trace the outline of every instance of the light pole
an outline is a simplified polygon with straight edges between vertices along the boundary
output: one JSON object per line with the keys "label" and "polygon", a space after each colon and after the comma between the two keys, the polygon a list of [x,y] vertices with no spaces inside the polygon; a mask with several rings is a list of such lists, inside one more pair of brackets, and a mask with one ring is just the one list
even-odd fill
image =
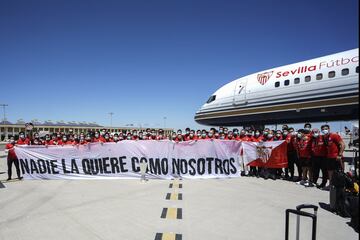
{"label": "light pole", "polygon": [[163,117],[164,123],[164,130],[166,127],[166,121],[167,117]]}
{"label": "light pole", "polygon": [[[0,104],[1,107],[2,105],[3,109],[3,117],[4,115],[3,119],[4,131],[4,139],[6,138],[7,132],[5,125],[6,117],[6,110],[5,108],[9,105],[7,104]],[[0,137],[0,142],[1,140],[1,135]]]}
{"label": "light pole", "polygon": [[109,113],[110,117],[110,127],[112,127],[112,117],[114,113],[112,112]]}

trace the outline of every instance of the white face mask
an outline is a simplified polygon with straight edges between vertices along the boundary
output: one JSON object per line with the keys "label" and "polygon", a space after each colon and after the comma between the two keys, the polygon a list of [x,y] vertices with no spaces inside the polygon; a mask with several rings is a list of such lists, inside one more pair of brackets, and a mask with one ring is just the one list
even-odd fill
{"label": "white face mask", "polygon": [[25,138],[25,136],[24,135],[20,135],[20,138]]}
{"label": "white face mask", "polygon": [[307,127],[308,128],[305,128],[306,131],[310,131],[311,129]]}
{"label": "white face mask", "polygon": [[118,137],[114,137],[114,140],[117,141],[118,139]]}
{"label": "white face mask", "polygon": [[255,135],[256,137],[260,136],[260,133],[256,132]]}
{"label": "white face mask", "polygon": [[99,136],[99,134],[95,134],[95,137],[98,138]]}
{"label": "white face mask", "polygon": [[192,133],[188,134],[191,136],[189,137],[194,137],[194,134],[190,134]]}
{"label": "white face mask", "polygon": [[323,131],[322,129],[322,132],[325,136],[326,135],[330,132],[329,131],[328,129],[324,129]]}
{"label": "white face mask", "polygon": [[303,136],[301,134],[297,134],[297,137],[300,138]]}
{"label": "white face mask", "polygon": [[211,133],[209,133],[208,136],[211,137],[214,135]]}
{"label": "white face mask", "polygon": [[131,140],[131,136],[127,136],[127,140]]}
{"label": "white face mask", "polygon": [[186,134],[189,135],[191,133],[188,131],[186,131]]}
{"label": "white face mask", "polygon": [[267,136],[268,138],[272,138],[273,136],[273,134],[268,134]]}
{"label": "white face mask", "polygon": [[312,135],[316,138],[319,137],[319,133],[315,133]]}

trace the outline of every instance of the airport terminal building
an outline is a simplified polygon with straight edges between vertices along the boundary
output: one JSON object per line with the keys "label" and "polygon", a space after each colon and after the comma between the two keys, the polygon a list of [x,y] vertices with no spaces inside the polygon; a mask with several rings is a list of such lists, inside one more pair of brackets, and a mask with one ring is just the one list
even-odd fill
{"label": "airport terminal building", "polygon": [[[149,127],[139,127],[134,126],[118,127],[113,127],[103,126],[93,122],[92,123],[82,122],[67,122],[61,121],[57,122],[47,121],[43,122],[37,121],[30,121],[34,126],[33,131],[48,133],[62,132],[67,133],[72,129],[74,133],[78,134],[82,132],[95,131],[99,130],[104,129],[112,133],[117,133],[121,132],[125,133],[126,131],[135,129],[144,131]],[[18,121],[14,123],[7,121],[0,121],[0,141],[6,140],[10,136],[17,136],[21,132],[25,132],[25,121]],[[171,134],[174,130],[170,128],[162,128],[165,134]],[[157,131],[161,128],[151,128]]]}

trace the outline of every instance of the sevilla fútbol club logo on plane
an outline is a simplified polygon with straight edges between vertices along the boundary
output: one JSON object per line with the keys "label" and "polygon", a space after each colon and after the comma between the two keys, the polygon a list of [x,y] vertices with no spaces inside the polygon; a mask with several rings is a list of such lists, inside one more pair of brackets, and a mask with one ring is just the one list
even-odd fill
{"label": "sevilla f\u00fatbol club logo on plane", "polygon": [[273,71],[268,71],[270,72],[265,72],[257,75],[257,79],[259,83],[263,85],[269,80],[273,73]]}
{"label": "sevilla f\u00fatbol club logo on plane", "polygon": [[270,158],[273,146],[266,147],[261,141],[256,147],[257,159],[260,159],[263,163],[267,163]]}

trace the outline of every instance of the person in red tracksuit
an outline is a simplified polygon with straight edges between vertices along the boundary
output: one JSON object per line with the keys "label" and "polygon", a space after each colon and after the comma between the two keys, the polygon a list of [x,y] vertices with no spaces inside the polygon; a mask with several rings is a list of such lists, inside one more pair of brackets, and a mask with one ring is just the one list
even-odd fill
{"label": "person in red tracksuit", "polygon": [[7,159],[8,175],[7,181],[11,180],[12,178],[12,164],[14,163],[16,170],[18,179],[20,180],[23,178],[20,176],[20,172],[19,161],[16,155],[14,147],[16,142],[13,136],[11,136],[8,144],[6,144],[5,151],[6,152],[8,153]]}
{"label": "person in red tracksuit", "polygon": [[63,145],[61,146],[68,145],[73,145],[73,141],[72,141],[69,139],[68,138],[66,135],[63,135],[61,142],[59,145]]}
{"label": "person in red tracksuit", "polygon": [[344,169],[342,160],[343,154],[345,148],[345,144],[341,137],[336,133],[334,133],[330,132],[330,126],[326,124],[321,126],[321,130],[324,135],[324,141],[327,148],[326,165],[327,165],[328,175],[331,184],[333,172],[337,169]]}
{"label": "person in red tracksuit", "polygon": [[185,141],[197,140],[197,136],[195,135],[195,131],[193,130],[191,130],[188,136],[185,137]]}
{"label": "person in red tracksuit", "polygon": [[113,139],[110,138],[110,135],[107,131],[104,136],[105,142],[106,143],[113,142]]}
{"label": "person in red tracksuit", "polygon": [[[274,137],[274,141],[279,141],[283,140],[283,138],[281,130],[276,130],[275,136]],[[283,173],[283,172],[282,168],[276,168],[275,170],[276,174],[275,172],[277,178],[281,178]]]}
{"label": "person in red tracksuit", "polygon": [[[312,145],[312,158],[311,158],[313,177],[313,183],[315,184],[320,188],[322,188],[326,186],[327,179],[326,160],[327,152],[327,148],[325,144],[324,137],[323,135],[320,135],[320,130],[316,128],[312,130],[312,141],[311,139]],[[322,172],[322,183],[318,186],[317,183],[319,176],[320,168]]]}
{"label": "person in red tracksuit", "polygon": [[199,138],[197,139],[200,140],[209,140],[210,139],[207,134],[206,132],[207,131],[203,129],[201,132],[201,134]]}
{"label": "person in red tracksuit", "polygon": [[43,145],[43,143],[41,139],[40,138],[39,134],[36,132],[33,134],[33,137],[31,141],[31,145]]}
{"label": "person in red tracksuit", "polygon": [[24,132],[20,132],[19,134],[19,138],[16,143],[18,145],[29,145],[30,143],[30,139],[26,137],[25,138],[25,134]]}
{"label": "person in red tracksuit", "polygon": [[285,171],[285,177],[289,177],[289,180],[294,181],[296,180],[294,175],[295,173],[295,164],[297,167],[299,176],[299,180],[301,180],[302,172],[301,173],[301,168],[299,164],[297,150],[297,138],[296,133],[295,133],[293,128],[289,128],[286,136],[285,139],[287,143],[287,151],[288,163],[288,167]]}
{"label": "person in red tracksuit", "polygon": [[311,165],[311,139],[307,136],[306,135],[302,129],[298,131],[298,137],[299,139],[297,143],[297,150],[302,170],[302,180],[297,183],[308,187],[312,187],[314,186],[312,182],[311,183],[312,178]]}
{"label": "person in red tracksuit", "polygon": [[96,131],[94,135],[93,142],[98,142],[102,143],[106,142],[104,137],[101,135],[99,131]]}

